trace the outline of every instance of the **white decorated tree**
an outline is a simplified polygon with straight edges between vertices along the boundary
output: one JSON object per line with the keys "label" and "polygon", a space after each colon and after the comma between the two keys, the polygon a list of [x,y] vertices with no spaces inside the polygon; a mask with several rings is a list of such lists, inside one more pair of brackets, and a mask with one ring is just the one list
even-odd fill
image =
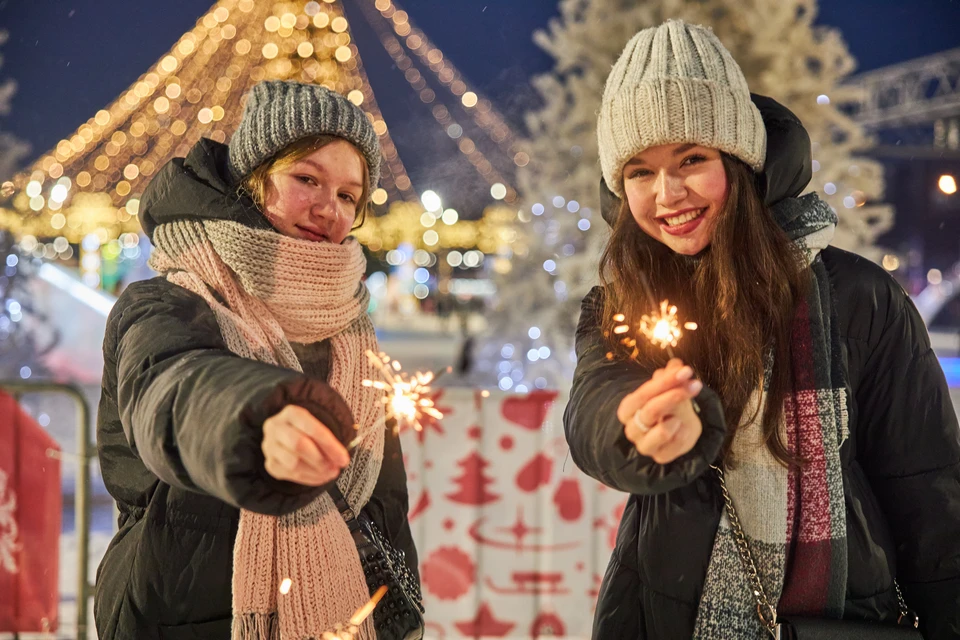
{"label": "white decorated tree", "polygon": [[838,211],[841,221],[833,244],[876,259],[875,238],[890,226],[893,211],[881,204],[884,182],[880,164],[854,155],[872,144],[861,127],[837,107],[854,97],[855,88],[841,84],[856,66],[837,29],[816,25],[816,0],[659,0],[651,3],[632,0],[560,0],[560,16],[534,35],[535,41],[556,60],[553,71],[533,80],[544,103],[527,117],[530,164],[520,170],[517,183],[524,202],[520,228],[529,238],[527,254],[514,256],[512,271],[499,279],[499,307],[491,317],[491,331],[477,349],[478,375],[497,376],[502,386],[526,391],[536,386],[566,386],[573,370],[572,345],[581,299],[597,280],[597,264],[609,230],[599,215],[599,166],[595,123],[606,76],[628,40],[639,30],[673,18],[710,26],[739,63],[753,92],[771,96],[791,109],[804,122],[813,143],[814,172],[809,189],[816,191]]}
{"label": "white decorated tree", "polygon": [[[0,181],[6,180],[11,177],[30,151],[30,145],[0,128]],[[10,113],[12,98],[16,91],[17,85],[13,78],[8,78],[0,82],[0,117]],[[9,36],[8,32],[0,30],[0,46],[6,43]],[[0,69],[3,65],[3,58],[0,54]]]}
{"label": "white decorated tree", "polygon": [[[44,352],[55,344],[56,339],[46,325],[46,318],[35,311],[31,303],[28,282],[33,275],[39,261],[24,252],[9,231],[0,228],[0,378],[28,377],[34,373],[46,374],[40,359]],[[0,181],[11,177],[30,150],[29,145],[11,134],[0,129]],[[16,81],[8,78],[0,82],[0,117],[10,112],[12,98],[16,90]],[[0,208],[9,196],[10,188],[4,184],[0,189]],[[0,46],[6,42],[8,33],[0,30]],[[4,505],[0,502],[0,537],[2,537],[2,518]],[[3,559],[3,550],[0,548],[0,563]],[[4,62],[0,55],[0,68]]]}

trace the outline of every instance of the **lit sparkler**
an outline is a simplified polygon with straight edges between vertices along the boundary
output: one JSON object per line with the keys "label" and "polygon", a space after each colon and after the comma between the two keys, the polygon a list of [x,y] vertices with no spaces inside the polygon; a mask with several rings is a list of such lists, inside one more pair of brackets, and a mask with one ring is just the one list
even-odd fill
{"label": "lit sparkler", "polygon": [[[676,306],[670,304],[667,299],[660,301],[658,310],[642,316],[640,322],[635,331],[630,336],[632,327],[625,322],[625,317],[622,313],[614,315],[613,320],[618,323],[613,330],[614,334],[624,336],[620,342],[632,350],[630,357],[635,359],[639,353],[637,345],[639,337],[645,338],[654,345],[666,350],[670,358],[674,358],[673,347],[677,346],[679,340],[683,334],[683,330],[697,330],[697,325],[693,322],[686,322],[682,326],[677,315],[678,310]],[[656,300],[645,274],[641,271],[640,280],[645,294],[652,306],[656,308]],[[612,358],[612,353],[607,355]]]}
{"label": "lit sparkler", "polygon": [[422,431],[421,418],[425,415],[437,419],[442,419],[443,415],[434,405],[433,400],[429,397],[432,390],[431,385],[443,374],[450,371],[449,367],[436,373],[432,372],[423,373],[418,371],[410,375],[403,372],[399,363],[383,353],[376,354],[369,350],[365,353],[370,361],[382,376],[383,380],[363,380],[362,385],[385,391],[383,401],[386,406],[387,416],[397,419],[397,432],[407,427],[411,427],[418,431]]}

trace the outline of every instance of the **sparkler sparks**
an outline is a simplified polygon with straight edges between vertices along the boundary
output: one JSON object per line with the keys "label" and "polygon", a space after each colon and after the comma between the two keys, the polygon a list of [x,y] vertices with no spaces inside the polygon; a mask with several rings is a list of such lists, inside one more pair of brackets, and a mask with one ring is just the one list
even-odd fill
{"label": "sparkler sparks", "polygon": [[[697,324],[693,322],[686,322],[681,326],[677,313],[679,308],[671,304],[665,299],[659,303],[659,310],[642,316],[640,323],[630,336],[632,326],[626,323],[625,315],[621,313],[615,314],[612,319],[617,323],[612,332],[617,335],[624,335],[620,342],[632,350],[630,358],[635,359],[639,354],[637,343],[638,338],[644,338],[654,345],[666,350],[670,358],[674,357],[672,348],[677,346],[679,340],[683,334],[683,330],[697,330]],[[656,304],[654,295],[645,274],[640,272],[640,283],[648,300],[652,306]],[[611,360],[614,356],[609,352],[606,357]]]}
{"label": "sparkler sparks", "polygon": [[431,384],[450,369],[445,369],[436,374],[432,372],[423,373],[419,371],[409,375],[402,371],[400,364],[382,352],[377,354],[369,350],[365,353],[370,361],[382,376],[383,380],[363,380],[362,384],[367,387],[371,387],[384,391],[383,401],[386,406],[387,415],[396,418],[398,431],[411,426],[417,431],[422,431],[421,419],[426,415],[438,420],[443,418],[443,414],[435,408],[433,400],[429,396],[432,390]]}
{"label": "sparkler sparks", "polygon": [[638,354],[637,339],[643,337],[653,345],[669,351],[672,358],[672,347],[676,347],[683,334],[683,330],[696,330],[696,323],[688,322],[681,325],[677,315],[678,309],[667,300],[662,300],[657,311],[643,315],[639,324],[631,334],[632,326],[625,323],[625,316],[617,313],[613,318],[615,322],[621,323],[614,327],[613,332],[618,335],[624,335],[620,342],[632,350],[631,358],[635,358]]}

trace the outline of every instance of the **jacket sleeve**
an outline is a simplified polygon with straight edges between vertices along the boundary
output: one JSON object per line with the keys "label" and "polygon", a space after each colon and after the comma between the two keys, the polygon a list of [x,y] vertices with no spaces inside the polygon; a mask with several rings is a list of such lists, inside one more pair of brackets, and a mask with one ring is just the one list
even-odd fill
{"label": "jacket sleeve", "polygon": [[692,450],[671,463],[662,465],[639,453],[625,435],[623,426],[617,418],[617,408],[623,398],[653,376],[633,362],[607,359],[608,348],[602,334],[600,319],[603,307],[603,289],[595,286],[582,302],[581,315],[576,336],[577,364],[568,403],[564,413],[564,428],[572,458],[579,468],[592,477],[615,489],[633,494],[657,494],[667,492],[690,483],[706,470],[719,454],[726,432],[722,406],[714,391],[704,388],[697,398],[703,429],[702,435]]}
{"label": "jacket sleeve", "polygon": [[945,379],[923,323],[912,302],[893,280],[884,274],[886,291],[873,297],[873,321],[868,338],[870,347],[856,395],[859,417],[857,454],[888,521],[897,549],[897,574],[907,604],[919,614],[925,639],[934,640],[960,637],[960,430]]}
{"label": "jacket sleeve", "polygon": [[353,423],[350,409],[339,395],[324,382],[293,371],[239,357],[227,349],[212,311],[201,297],[158,279],[131,285],[118,300],[108,320],[108,335],[116,335],[113,354],[105,354],[105,360],[117,363],[117,409],[128,444],[151,472],[168,485],[210,494],[234,506],[271,515],[283,515],[306,505],[325,489],[276,480],[265,471],[261,447],[263,422],[288,404],[303,405],[345,442]]}

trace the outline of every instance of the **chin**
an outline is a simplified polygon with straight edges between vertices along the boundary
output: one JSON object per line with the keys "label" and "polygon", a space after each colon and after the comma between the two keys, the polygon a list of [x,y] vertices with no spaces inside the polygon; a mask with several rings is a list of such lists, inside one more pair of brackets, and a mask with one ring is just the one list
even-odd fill
{"label": "chin", "polygon": [[700,240],[692,241],[682,241],[678,242],[673,238],[667,238],[663,243],[675,253],[687,256],[695,256],[701,253],[709,246],[709,242]]}

